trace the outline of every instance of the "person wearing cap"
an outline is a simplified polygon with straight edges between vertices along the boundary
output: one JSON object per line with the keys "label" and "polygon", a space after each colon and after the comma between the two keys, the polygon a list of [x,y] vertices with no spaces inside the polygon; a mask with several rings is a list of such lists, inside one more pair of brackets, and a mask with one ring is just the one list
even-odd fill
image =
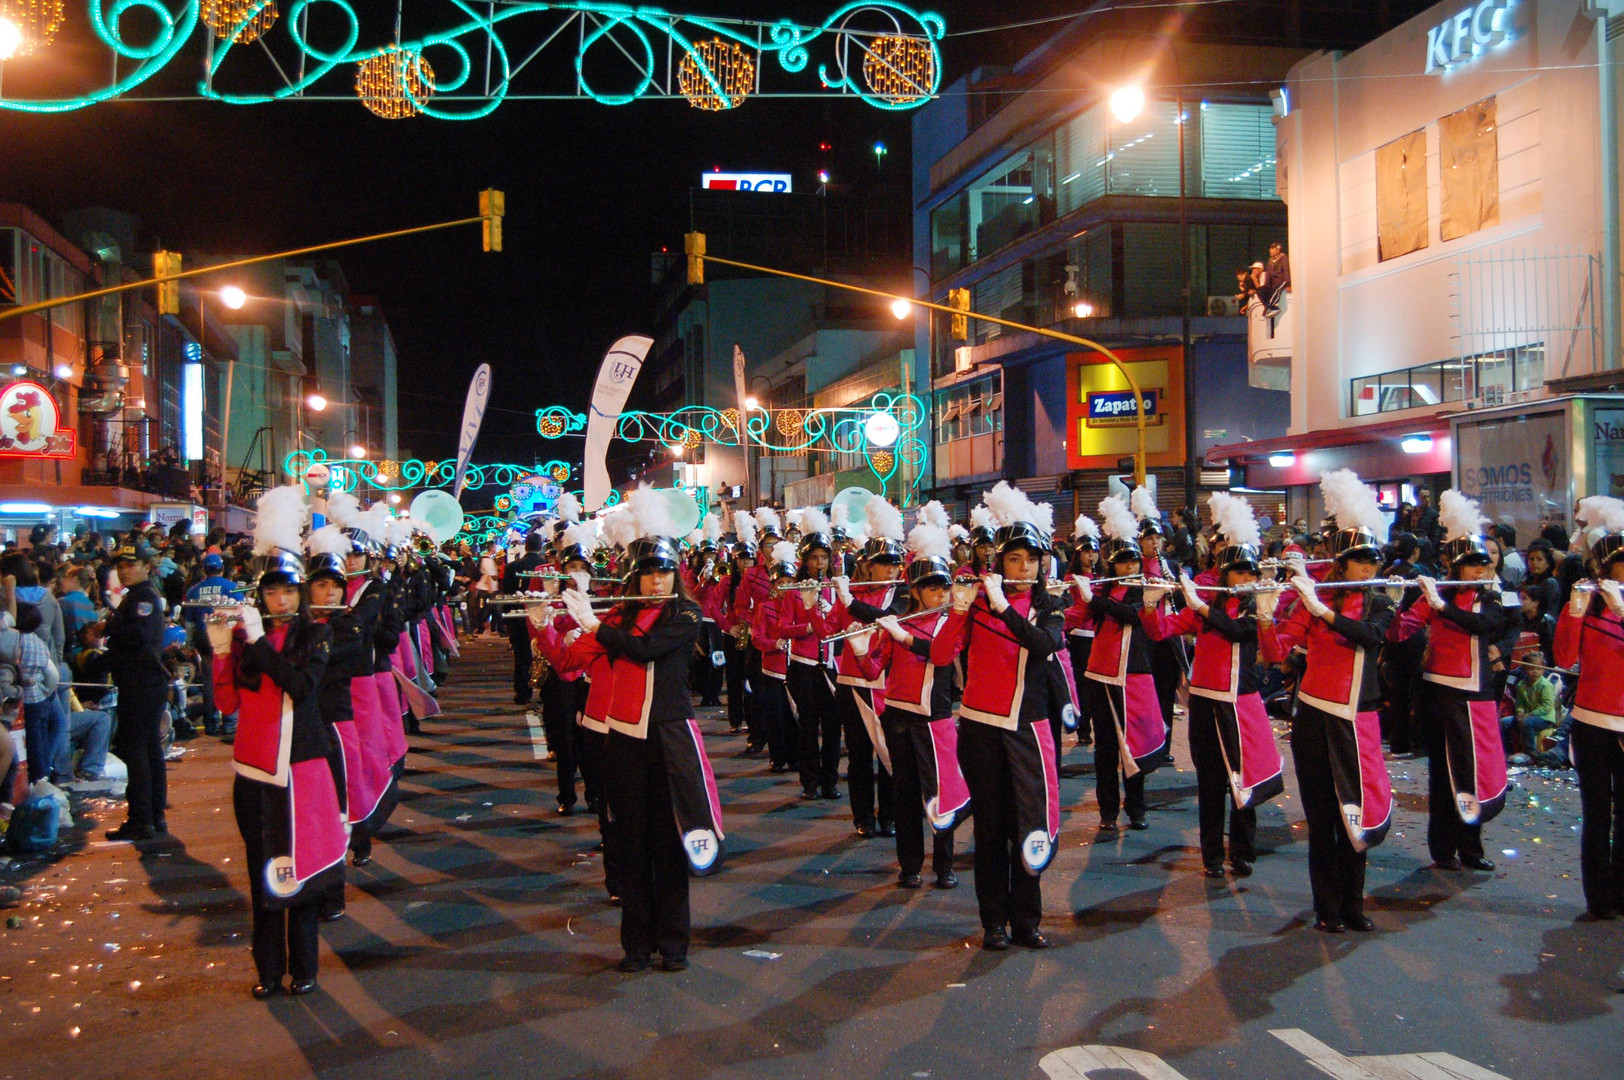
{"label": "person wearing cap", "polygon": [[[242,589],[234,582],[224,576],[224,559],[217,553],[204,554],[200,565],[205,576],[185,592],[185,603],[202,604],[240,602],[243,597]],[[184,610],[189,641],[199,654],[204,671],[212,667],[213,654],[206,628],[207,611],[199,607]],[[204,727],[207,735],[234,738],[235,719],[221,716],[214,699],[212,680],[205,679],[202,690]]]}
{"label": "person wearing cap", "polygon": [[[1332,934],[1373,931],[1376,925],[1364,913],[1365,852],[1384,838],[1391,819],[1391,784],[1381,753],[1377,660],[1395,613],[1392,597],[1372,588],[1330,589],[1322,599],[1300,562],[1289,581],[1299,600],[1289,619],[1279,626],[1262,593],[1256,614],[1261,651],[1267,664],[1281,663],[1295,649],[1306,650],[1289,737],[1308,830],[1308,866],[1317,930]],[[1357,526],[1341,530],[1331,539],[1333,559],[1325,584],[1373,580],[1380,563],[1380,547],[1370,526]]]}
{"label": "person wearing cap", "polygon": [[1555,664],[1566,669],[1578,664],[1579,674],[1572,707],[1571,754],[1578,775],[1582,818],[1580,837],[1582,886],[1588,915],[1594,919],[1611,921],[1624,914],[1624,528],[1624,503],[1609,497],[1592,497],[1582,501],[1579,517],[1593,525],[1604,524],[1608,531],[1591,545],[1592,565],[1598,580],[1574,588],[1558,619],[1555,642]]}
{"label": "person wearing cap", "polygon": [[[584,633],[594,636],[610,657],[612,686],[604,760],[606,786],[623,856],[621,944],[624,954],[618,969],[628,974],[646,970],[656,949],[667,972],[685,970],[690,941],[689,870],[708,873],[720,856],[720,811],[688,689],[688,655],[699,636],[702,615],[679,575],[680,554],[675,539],[652,533],[629,545],[630,577],[627,597],[602,618],[578,589],[562,592],[566,609]],[[650,521],[638,505],[643,488],[629,496],[630,512]]]}
{"label": "person wearing cap", "polygon": [[[530,635],[520,619],[506,620],[506,628],[513,651],[513,681],[514,703],[518,705],[528,704],[533,696],[531,681],[531,668],[533,660]],[[525,589],[528,584],[527,573],[543,568],[547,560],[543,553],[544,537],[540,528],[531,530],[524,540],[524,556],[509,563],[502,576],[501,589],[502,594],[512,595]]]}
{"label": "person wearing cap", "polygon": [[[1034,950],[1049,946],[1040,928],[1042,907],[1039,876],[1052,859],[1058,832],[1058,786],[1056,752],[1049,724],[1049,684],[1043,666],[1062,644],[1063,618],[1060,605],[1050,595],[1042,572],[1048,545],[1031,520],[1005,520],[995,535],[999,566],[979,582],[956,582],[951,589],[952,608],[931,644],[930,663],[941,669],[963,655],[965,673],[958,744],[959,763],[974,807],[975,885],[985,950],[1002,951],[1014,944]],[[1012,512],[1031,513],[1030,506]]]}
{"label": "person wearing cap", "polygon": [[[1163,725],[1170,734],[1179,684],[1187,673],[1189,663],[1183,637],[1172,636],[1165,639],[1152,641],[1147,644],[1150,667]],[[1165,525],[1159,516],[1144,516],[1140,521],[1141,568],[1146,578],[1168,582],[1177,582],[1184,570],[1166,551]],[[1170,602],[1173,590],[1161,589],[1161,601],[1171,609],[1177,604]]]}
{"label": "person wearing cap", "polygon": [[[1100,554],[1098,527],[1079,516],[1073,536],[1073,545],[1068,578],[1073,584],[1073,603],[1065,610],[1064,621],[1067,647],[1075,676],[1081,677],[1086,674],[1097,627],[1090,605],[1083,597],[1075,582],[1093,579]],[[1079,746],[1092,744],[1094,727],[1086,684],[1079,684],[1078,691],[1076,741]],[[1092,527],[1092,533],[1086,532],[1085,527]]]}
{"label": "person wearing cap", "polygon": [[[793,589],[784,591],[775,636],[791,641],[786,685],[795,707],[799,738],[797,761],[805,799],[837,800],[841,739],[841,725],[828,672],[826,651],[821,642],[823,618],[833,610],[834,594],[832,586],[815,589]],[[810,532],[799,542],[797,582],[825,580],[830,560],[830,541],[826,532]]]}
{"label": "person wearing cap", "polygon": [[[363,661],[352,684],[352,707],[364,757],[375,780],[352,795],[360,818],[351,828],[349,844],[354,866],[364,866],[372,861],[372,841],[398,805],[407,746],[399,688],[393,670],[395,652],[400,646],[404,629],[394,594],[370,563],[383,547],[358,526],[344,529],[351,545],[345,556],[345,601],[364,635]],[[363,685],[369,676],[372,686]]]}
{"label": "person wearing cap", "polygon": [[169,679],[162,657],[165,624],[163,600],[149,578],[149,566],[133,546],[125,545],[114,551],[113,564],[124,593],[107,621],[108,665],[118,692],[118,723],[112,747],[128,768],[127,821],[107,835],[114,840],[147,840],[166,830],[167,779],[160,732]]}
{"label": "person wearing cap", "polygon": [[776,591],[775,587],[793,582],[797,569],[794,546],[781,541],[770,549],[768,565],[755,567],[765,575],[765,592],[753,606],[751,634],[752,646],[760,658],[760,678],[755,681],[755,712],[751,722],[751,743],[768,748],[771,773],[786,773],[795,761],[799,746],[798,723],[788,695],[790,639],[785,635],[785,611],[792,593]]}
{"label": "person wearing cap", "polygon": [[[318,540],[328,527],[338,532],[337,526],[327,526],[313,534],[306,573],[312,624],[326,627],[330,638],[326,666],[317,691],[320,716],[329,729],[328,759],[350,837],[347,847],[354,848],[354,829],[364,823],[373,806],[372,792],[383,773],[367,771],[351,688],[357,679],[370,679],[373,658],[370,638],[352,610],[344,610],[347,581],[344,557],[336,552],[314,552]],[[344,878],[336,874],[318,902],[319,920],[332,922],[345,916]]]}
{"label": "person wearing cap", "polygon": [[[750,753],[760,749],[756,739],[748,731],[749,710],[747,698],[752,691],[746,691],[746,681],[752,647],[749,642],[749,611],[740,612],[740,606],[743,581],[756,565],[756,551],[753,543],[747,545],[740,541],[730,550],[723,579],[724,590],[717,619],[719,626],[727,627],[722,637],[728,720],[731,732],[735,735],[745,730],[747,737],[745,752]],[[759,654],[755,662],[759,680]]]}

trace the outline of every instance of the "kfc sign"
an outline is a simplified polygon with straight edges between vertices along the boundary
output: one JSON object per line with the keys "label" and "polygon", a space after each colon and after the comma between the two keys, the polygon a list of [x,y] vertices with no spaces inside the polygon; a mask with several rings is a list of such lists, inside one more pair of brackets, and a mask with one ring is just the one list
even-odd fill
{"label": "kfc sign", "polygon": [[75,456],[75,431],[59,427],[59,408],[49,392],[37,384],[29,381],[19,381],[8,384],[0,394],[0,456],[70,458]]}
{"label": "kfc sign", "polygon": [[723,173],[719,172],[702,173],[702,188],[710,190],[752,191],[778,193],[792,193],[792,178],[790,174]]}
{"label": "kfc sign", "polygon": [[1481,0],[1474,5],[1465,7],[1448,20],[1428,31],[1425,74],[1445,71],[1472,60],[1480,53],[1505,40],[1507,15],[1510,0]]}

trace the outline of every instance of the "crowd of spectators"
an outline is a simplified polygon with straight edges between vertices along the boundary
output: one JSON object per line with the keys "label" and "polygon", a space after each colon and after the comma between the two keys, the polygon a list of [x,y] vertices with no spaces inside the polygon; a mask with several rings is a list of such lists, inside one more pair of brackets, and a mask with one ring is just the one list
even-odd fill
{"label": "crowd of spectators", "polygon": [[1261,304],[1266,316],[1273,317],[1278,313],[1282,297],[1291,291],[1291,279],[1289,259],[1281,243],[1277,241],[1269,245],[1267,261],[1255,261],[1248,267],[1236,269],[1237,292],[1234,298],[1241,312],[1247,312],[1254,302]]}

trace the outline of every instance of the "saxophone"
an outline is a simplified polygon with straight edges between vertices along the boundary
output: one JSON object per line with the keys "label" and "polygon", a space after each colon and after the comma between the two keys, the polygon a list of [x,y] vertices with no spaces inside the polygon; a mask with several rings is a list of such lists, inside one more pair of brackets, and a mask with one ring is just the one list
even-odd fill
{"label": "saxophone", "polygon": [[530,670],[530,685],[533,690],[539,690],[546,681],[551,672],[551,666],[544,656],[533,655]]}

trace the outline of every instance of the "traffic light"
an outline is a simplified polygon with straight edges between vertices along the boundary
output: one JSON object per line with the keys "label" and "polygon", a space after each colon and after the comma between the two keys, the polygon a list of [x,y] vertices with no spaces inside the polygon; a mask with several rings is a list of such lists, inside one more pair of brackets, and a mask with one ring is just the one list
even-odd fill
{"label": "traffic light", "polygon": [[687,284],[700,285],[704,284],[704,256],[706,252],[706,238],[704,233],[695,232],[685,234],[684,243],[687,260]]}
{"label": "traffic light", "polygon": [[[156,300],[159,314],[179,315],[180,309],[180,289],[178,281],[158,282],[156,289]],[[179,252],[155,251],[153,257],[153,272],[155,278],[168,277],[182,273],[182,257]]]}
{"label": "traffic light", "polygon": [[948,305],[956,311],[950,318],[950,335],[952,339],[962,341],[968,340],[968,319],[966,313],[970,310],[971,296],[969,288],[953,288],[948,293]]}
{"label": "traffic light", "polygon": [[482,226],[483,252],[499,252],[503,251],[502,234],[502,219],[505,212],[505,193],[495,189],[486,189],[479,194],[479,212],[483,219]]}

